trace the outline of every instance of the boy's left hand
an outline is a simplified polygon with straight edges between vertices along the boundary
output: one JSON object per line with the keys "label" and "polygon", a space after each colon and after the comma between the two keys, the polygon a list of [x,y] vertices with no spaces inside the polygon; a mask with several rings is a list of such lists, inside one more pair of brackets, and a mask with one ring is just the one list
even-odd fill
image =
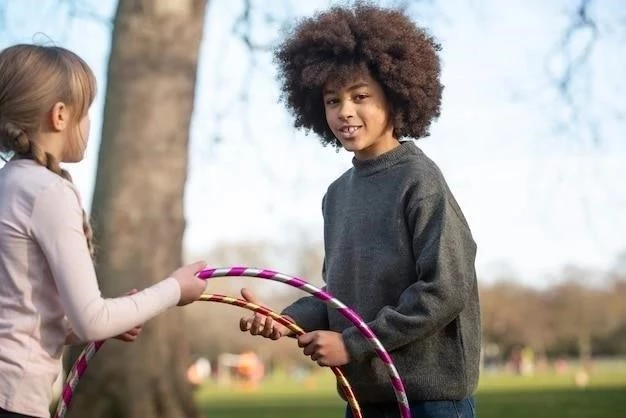
{"label": "boy's left hand", "polygon": [[312,360],[317,362],[319,366],[336,367],[349,363],[349,354],[346,349],[341,333],[330,331],[313,331],[297,337],[298,345],[303,348],[303,354],[310,356]]}

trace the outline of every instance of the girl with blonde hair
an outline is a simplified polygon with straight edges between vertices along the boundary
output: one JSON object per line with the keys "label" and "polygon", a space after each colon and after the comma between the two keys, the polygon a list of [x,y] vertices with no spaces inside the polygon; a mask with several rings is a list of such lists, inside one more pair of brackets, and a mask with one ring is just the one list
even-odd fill
{"label": "girl with blonde hair", "polygon": [[140,332],[142,323],[174,305],[185,305],[197,299],[205,289],[205,282],[195,276],[206,264],[199,262],[179,268],[167,278],[139,292],[112,299],[103,298],[99,290],[93,264],[92,231],[69,173],[60,167],[60,163],[74,163],[82,160],[87,146],[90,121],[88,112],[96,92],[96,79],[86,62],[74,53],[61,47],[19,44],[0,51],[0,153],[7,162],[0,171],[0,417],[48,417],[54,381],[62,371],[61,358],[64,345],[115,337],[132,342]]}

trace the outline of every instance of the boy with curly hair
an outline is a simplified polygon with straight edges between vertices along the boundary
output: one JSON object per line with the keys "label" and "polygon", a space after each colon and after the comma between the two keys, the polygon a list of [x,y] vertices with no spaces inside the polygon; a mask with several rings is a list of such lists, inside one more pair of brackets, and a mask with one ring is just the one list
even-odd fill
{"label": "boy with curly hair", "polygon": [[[475,264],[476,246],[468,225],[439,168],[408,138],[418,139],[428,135],[431,122],[439,116],[441,96],[439,45],[402,12],[360,3],[352,7],[336,7],[300,22],[275,53],[283,99],[295,117],[295,126],[317,133],[325,145],[339,146],[353,153],[353,166],[330,185],[322,201],[325,256],[322,275],[328,291],[359,313],[390,353],[403,380],[414,417],[474,417],[473,395],[479,378],[480,316]],[[341,366],[362,406],[365,418],[392,417],[398,414],[395,396],[384,366],[357,330],[333,308],[312,297],[302,297],[282,311],[308,332],[297,339],[305,354],[322,366]],[[240,319],[240,330],[274,339],[290,334],[288,330],[270,319],[257,315]],[[242,296],[254,302],[254,296],[242,288]],[[353,417],[348,407],[345,417]]]}

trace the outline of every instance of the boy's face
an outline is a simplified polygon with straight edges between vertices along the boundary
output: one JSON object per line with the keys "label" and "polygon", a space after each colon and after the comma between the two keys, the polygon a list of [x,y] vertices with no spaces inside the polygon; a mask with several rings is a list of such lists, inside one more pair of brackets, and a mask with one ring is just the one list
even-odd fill
{"label": "boy's face", "polygon": [[396,147],[399,143],[393,136],[393,128],[391,122],[391,111],[381,85],[368,74],[363,74],[356,77],[344,85],[338,86],[328,83],[324,86],[323,97],[326,119],[330,129],[345,149],[353,153],[357,159],[364,160],[375,158]]}

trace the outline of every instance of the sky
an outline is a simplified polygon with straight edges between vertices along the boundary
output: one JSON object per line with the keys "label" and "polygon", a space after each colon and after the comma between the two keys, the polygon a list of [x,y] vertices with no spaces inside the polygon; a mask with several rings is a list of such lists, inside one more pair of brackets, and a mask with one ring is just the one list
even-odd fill
{"label": "sky", "polygon": [[[441,117],[432,124],[431,136],[416,143],[439,165],[468,220],[478,246],[477,269],[482,280],[488,281],[507,276],[536,287],[552,283],[566,264],[607,270],[626,249],[626,150],[623,134],[626,122],[625,50],[615,33],[626,33],[626,27],[611,26],[620,14],[619,0],[598,2],[602,7],[591,11],[606,22],[581,77],[574,79],[574,101],[590,118],[577,120],[560,99],[550,77],[564,69],[563,53],[554,53],[567,23],[568,0],[540,1],[457,0],[442,2],[410,2],[409,12],[442,43],[442,81],[445,86]],[[187,221],[185,245],[189,253],[200,254],[227,241],[269,241],[288,249],[299,240],[322,241],[321,199],[329,183],[351,166],[351,154],[321,146],[316,137],[293,130],[291,117],[280,102],[270,53],[258,53],[251,72],[248,54],[232,29],[244,1],[211,0],[207,13],[191,132],[190,165],[185,202]],[[88,16],[68,19],[68,3],[57,0],[2,0],[6,11],[0,32],[0,48],[17,41],[61,44],[81,54],[94,69],[104,93],[111,27]],[[259,6],[267,3],[255,0],[254,38],[269,45],[281,38],[280,23],[326,8],[331,2],[324,0],[294,2],[276,0],[272,15],[277,22],[266,23]],[[85,161],[69,167],[89,209],[95,174],[104,96],[100,93],[92,110],[92,137]],[[100,16],[109,17],[115,12],[115,1],[77,1]],[[586,43],[590,32],[580,31],[566,51],[574,57]],[[588,121],[593,121],[602,140],[594,141]],[[249,97],[249,106],[242,105],[241,95]]]}

